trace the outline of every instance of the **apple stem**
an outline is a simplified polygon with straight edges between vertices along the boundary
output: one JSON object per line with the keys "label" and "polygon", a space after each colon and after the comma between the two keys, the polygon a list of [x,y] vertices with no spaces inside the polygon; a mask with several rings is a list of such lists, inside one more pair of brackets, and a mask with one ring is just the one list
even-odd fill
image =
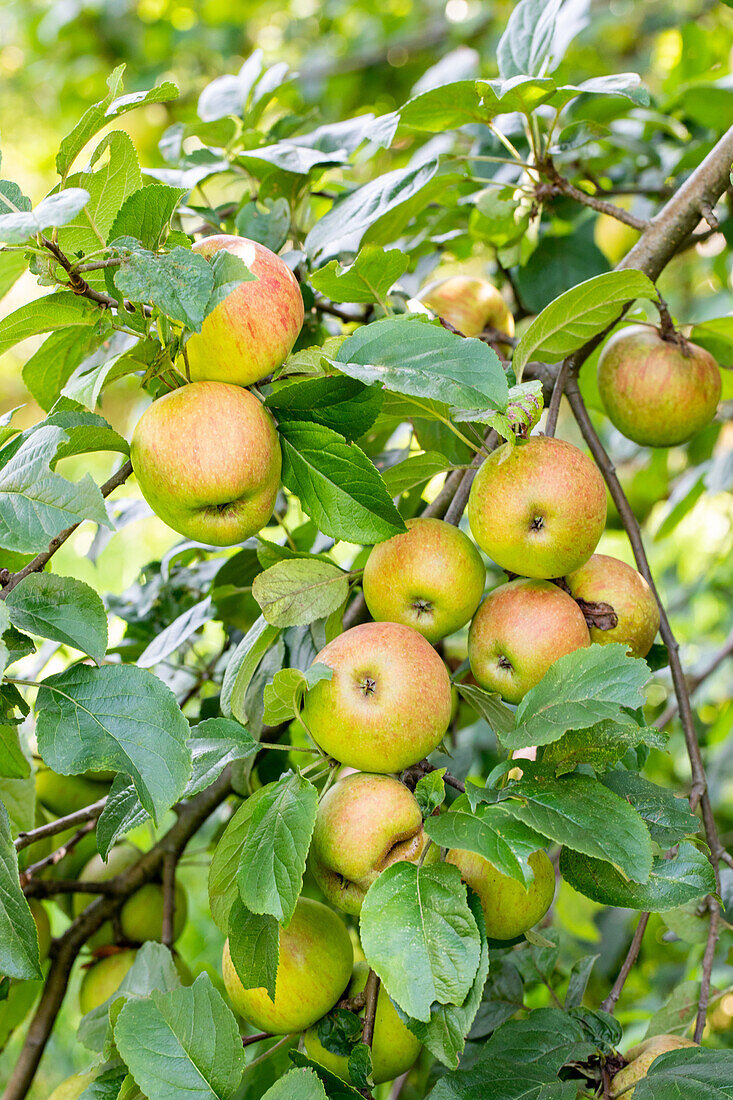
{"label": "apple stem", "polygon": [[380,984],[380,979],[373,969],[370,969],[365,988],[365,1010],[364,1023],[362,1033],[362,1042],[371,1048],[373,1040],[375,1020],[379,988]]}

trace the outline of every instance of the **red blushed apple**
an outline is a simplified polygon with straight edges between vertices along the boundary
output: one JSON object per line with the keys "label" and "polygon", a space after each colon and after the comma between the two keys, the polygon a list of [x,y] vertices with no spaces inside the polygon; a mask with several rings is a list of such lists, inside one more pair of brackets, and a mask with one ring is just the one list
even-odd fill
{"label": "red blushed apple", "polygon": [[626,437],[641,445],[666,447],[684,443],[712,421],[721,395],[721,377],[718,365],[710,353],[697,345],[687,342],[683,345],[663,338],[656,328],[645,326],[629,326],[613,335],[603,349],[598,362],[598,385],[601,398],[612,423]]}
{"label": "red blushed apple", "polygon": [[573,598],[591,603],[607,603],[613,608],[618,620],[617,626],[607,630],[590,625],[591,640],[596,643],[622,643],[627,645],[633,656],[644,657],[649,652],[660,625],[659,609],[653,593],[646,581],[637,570],[621,560],[603,554],[594,554],[581,568],[567,576],[567,583]]}
{"label": "red blushed apple", "polygon": [[450,324],[465,336],[477,337],[486,329],[494,329],[509,336],[514,335],[514,319],[499,290],[483,277],[464,275],[454,275],[431,284],[419,293],[420,300],[437,315]]}
{"label": "red blushed apple", "polygon": [[569,595],[551,582],[536,580],[515,580],[493,590],[483,602],[472,622],[469,632],[468,653],[472,673],[479,685],[488,691],[497,692],[510,703],[519,703],[526,693],[540,681],[551,666],[559,657],[591,644],[588,628],[580,608]]}
{"label": "red blushed apple", "polygon": [[272,513],[279,486],[281,467],[281,450],[275,425],[268,411],[248,390],[218,382],[198,382],[178,388],[155,401],[143,414],[134,429],[131,445],[131,460],[141,491],[154,512],[174,530],[193,540],[216,545],[231,545],[242,541],[265,526]]}
{"label": "red blushed apple", "polygon": [[580,567],[592,554],[604,529],[606,514],[606,492],[602,476],[590,458],[572,444],[551,437],[537,436],[512,446],[505,444],[490,454],[480,468],[471,488],[468,504],[468,517],[472,534],[479,547],[503,569],[521,576],[543,579],[558,578]]}
{"label": "red blushed apple", "polygon": [[332,679],[318,681],[307,694],[302,714],[303,722],[319,746],[341,763],[360,770],[381,773],[398,772],[424,758],[438,746],[449,724],[451,709],[451,685],[445,665],[430,644],[412,628],[394,623],[367,623],[349,629],[329,643],[314,660],[333,669]]}
{"label": "red blushed apple", "polygon": [[228,235],[213,235],[198,241],[192,249],[208,259],[223,248],[242,260],[257,280],[240,283],[204,320],[201,332],[190,337],[186,345],[186,355],[191,381],[225,381],[240,386],[250,386],[266,376],[283,363],[296,341],[304,320],[303,300],[296,278],[282,259],[263,245],[245,238]]}

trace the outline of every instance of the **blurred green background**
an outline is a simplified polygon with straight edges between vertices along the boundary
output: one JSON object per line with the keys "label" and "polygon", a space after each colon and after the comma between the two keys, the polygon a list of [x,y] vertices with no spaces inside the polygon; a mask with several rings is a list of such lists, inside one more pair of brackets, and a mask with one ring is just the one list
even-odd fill
{"label": "blurred green background", "polygon": [[[289,94],[301,114],[312,112],[313,126],[369,111],[382,115],[402,103],[425,71],[450,53],[445,79],[455,79],[477,59],[481,75],[496,75],[495,48],[514,3],[469,0],[204,0],[5,0],[0,5],[0,144],[3,172],[36,201],[55,183],[54,160],[59,141],[89,105],[104,96],[106,78],[115,66],[125,62],[127,92],[172,78],[182,91],[176,103],[151,106],[114,123],[131,134],[143,165],[163,164],[157,144],[167,125],[193,118],[201,89],[218,74],[235,72],[254,49],[262,49],[266,63],[285,61],[299,74]],[[712,115],[717,129],[733,124],[733,93],[727,86],[733,40],[733,11],[721,3],[692,0],[602,0],[593,4],[592,22],[573,44],[562,67],[574,80],[621,71],[641,72],[657,104],[648,114],[653,124],[703,132]],[[730,423],[720,435],[698,437],[687,452],[639,453],[612,436],[613,453],[644,524],[650,556],[690,668],[703,663],[730,631],[733,572],[733,506],[728,492],[708,492],[663,541],[656,537],[686,490],[677,478],[732,442]],[[84,579],[104,594],[124,592],[146,562],[161,556],[178,538],[153,516],[122,529],[93,560],[88,555],[94,532],[83,527],[54,558],[55,571]],[[670,265],[662,286],[679,318],[689,321],[731,312],[730,263],[726,242],[715,238]],[[719,806],[733,805],[730,664],[707,683],[700,699],[699,725]],[[657,1008],[678,981],[687,946],[670,943],[666,927],[658,919],[648,934],[642,959],[629,982],[639,1020]],[[193,967],[218,966],[221,941],[207,917],[205,867],[198,844],[182,866],[191,899],[191,919],[180,948]],[[557,909],[564,936],[578,936],[587,950],[622,948],[628,921],[563,891]],[[75,1045],[77,977],[31,1095],[42,1100],[62,1077],[84,1064],[84,1052]],[[28,341],[0,358],[0,412],[25,404],[15,423],[30,424],[42,415],[24,390],[19,369],[38,342]],[[128,435],[144,399],[135,380],[114,388],[101,409],[116,428]],[[673,726],[671,758],[652,753],[648,774],[679,789],[689,781],[682,734]],[[118,460],[100,455],[69,460],[62,472],[75,478],[88,468],[101,481]],[[34,279],[27,273],[0,302],[0,317],[39,293]],[[624,534],[610,528],[598,550],[632,560]],[[717,1006],[716,1028],[725,1034],[733,1019],[733,996]],[[17,1038],[0,1057],[0,1083],[17,1053]],[[398,148],[380,155],[380,171],[401,155]],[[576,437],[565,419],[558,434]],[[599,975],[614,973],[612,956]]]}

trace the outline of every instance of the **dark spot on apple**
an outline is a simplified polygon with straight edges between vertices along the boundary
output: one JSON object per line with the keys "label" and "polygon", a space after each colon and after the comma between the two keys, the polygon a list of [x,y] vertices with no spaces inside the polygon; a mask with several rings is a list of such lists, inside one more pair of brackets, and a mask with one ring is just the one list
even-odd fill
{"label": "dark spot on apple", "polygon": [[544,525],[544,518],[541,516],[535,516],[532,521],[530,525],[530,529],[534,531],[539,531],[543,529]]}
{"label": "dark spot on apple", "polygon": [[509,659],[506,656],[502,655],[498,657],[498,664],[500,668],[504,669],[513,670],[513,667]]}

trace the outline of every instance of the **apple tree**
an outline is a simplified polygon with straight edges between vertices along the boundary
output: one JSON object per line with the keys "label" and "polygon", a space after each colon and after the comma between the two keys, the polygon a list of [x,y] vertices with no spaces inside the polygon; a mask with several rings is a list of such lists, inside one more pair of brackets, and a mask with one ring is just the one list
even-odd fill
{"label": "apple tree", "polygon": [[[646,555],[649,538],[668,539],[703,495],[730,487],[729,410],[733,323],[725,314],[692,324],[665,270],[692,255],[702,281],[728,247],[733,136],[724,114],[656,101],[635,72],[583,78],[563,58],[583,21],[573,0],[519,0],[490,59],[431,68],[399,109],[321,124],[297,105],[297,76],[254,53],[241,69],[202,88],[195,118],[164,129],[157,164],[144,164],[117,119],[148,104],[172,104],[179,92],[171,81],[126,94],[120,67],[59,145],[56,186],[39,200],[0,180],[0,283],[7,288],[28,268],[44,292],[0,321],[0,352],[42,335],[22,367],[23,385],[45,415],[21,430],[10,411],[0,425],[0,1047],[21,1036],[3,1100],[26,1098],[61,1013],[79,1010],[77,1073],[59,1086],[55,1099],[379,1100],[732,1096],[733,1058],[714,1016],[729,990],[724,971],[733,858],[723,843],[731,821],[708,774],[718,733],[704,740],[692,693],[733,654],[730,639],[691,679]],[[121,596],[58,571],[53,556],[85,525],[94,555],[153,512],[171,530],[171,547]],[[617,1015],[646,959],[658,969],[659,1004],[625,1034]],[[136,422],[127,438],[98,411],[120,387],[135,394]],[[193,906],[217,966],[177,948]],[[103,453],[116,455],[114,473],[100,485],[84,467]],[[200,890],[184,888],[180,871],[195,850]]]}

